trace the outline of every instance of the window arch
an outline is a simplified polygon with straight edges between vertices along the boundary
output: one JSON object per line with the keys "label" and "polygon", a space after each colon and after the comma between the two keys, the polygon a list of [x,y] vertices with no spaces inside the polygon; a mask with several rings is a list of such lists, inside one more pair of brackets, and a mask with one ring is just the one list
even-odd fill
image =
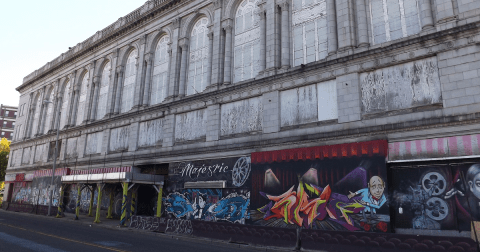
{"label": "window arch", "polygon": [[53,123],[52,121],[53,117],[54,105],[55,94],[52,87],[46,98],[46,100],[51,101],[51,103],[48,103],[47,102],[45,110],[46,109],[45,121],[44,125],[43,132],[45,135],[50,129],[51,123]]}
{"label": "window arch", "polygon": [[378,44],[398,39],[419,33],[421,30],[419,11],[419,6],[417,0],[370,0],[369,6],[372,30],[373,43]]}
{"label": "window arch", "polygon": [[293,0],[292,26],[293,30],[294,66],[305,64],[323,59],[328,55],[327,26],[326,0]]}
{"label": "window arch", "polygon": [[235,24],[234,53],[234,82],[237,82],[253,78],[258,75],[260,68],[260,23],[259,16],[255,14],[260,10],[257,4],[260,0],[244,0],[239,6],[236,13]]}
{"label": "window arch", "polygon": [[208,28],[207,26],[209,22],[207,17],[203,17],[195,23],[191,33],[190,40],[190,51],[188,79],[188,83],[186,93],[188,95],[192,95],[204,91],[207,85],[207,79],[208,59],[209,55],[208,48]]}
{"label": "window arch", "polygon": [[61,109],[60,122],[59,129],[62,129],[67,125],[68,121],[68,112],[69,96],[70,84],[71,86],[70,80],[67,80],[64,86],[64,88],[62,100],[62,105]]}
{"label": "window arch", "polygon": [[158,104],[162,102],[166,97],[166,93],[168,81],[168,71],[170,59],[168,54],[168,50],[169,36],[165,35],[158,41],[155,52],[153,66],[153,73],[151,90],[150,97],[150,101],[151,105]]}
{"label": "window arch", "polygon": [[101,85],[99,90],[97,106],[96,110],[96,118],[94,118],[98,120],[101,119],[105,116],[108,98],[108,96],[107,98],[110,81],[111,69],[111,63],[109,60],[104,66],[103,68],[100,85]]}
{"label": "window arch", "polygon": [[137,71],[137,58],[138,52],[136,48],[129,54],[126,65],[124,82],[123,85],[122,97],[121,108],[121,113],[128,112],[133,106],[134,93],[135,83]]}
{"label": "window arch", "polygon": [[84,118],[84,112],[86,103],[88,79],[89,72],[87,71],[88,72],[84,73],[79,91],[79,97],[76,122],[75,125],[80,125],[82,122]]}

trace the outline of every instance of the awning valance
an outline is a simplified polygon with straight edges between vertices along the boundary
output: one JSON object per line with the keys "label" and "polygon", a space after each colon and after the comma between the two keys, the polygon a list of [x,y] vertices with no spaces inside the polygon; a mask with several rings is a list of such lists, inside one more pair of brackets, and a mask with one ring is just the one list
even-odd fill
{"label": "awning valance", "polygon": [[154,175],[138,173],[128,172],[115,172],[113,173],[106,173],[90,174],[70,175],[62,176],[62,183],[116,183],[125,182],[143,184],[147,184],[164,185],[164,176],[160,175]]}
{"label": "awning valance", "polygon": [[332,158],[371,156],[376,155],[387,156],[388,148],[388,142],[385,140],[374,140],[374,141],[350,143],[335,145],[313,147],[281,150],[275,151],[261,152],[251,153],[251,160],[253,164],[258,163],[287,162],[289,161],[323,159],[328,158]]}

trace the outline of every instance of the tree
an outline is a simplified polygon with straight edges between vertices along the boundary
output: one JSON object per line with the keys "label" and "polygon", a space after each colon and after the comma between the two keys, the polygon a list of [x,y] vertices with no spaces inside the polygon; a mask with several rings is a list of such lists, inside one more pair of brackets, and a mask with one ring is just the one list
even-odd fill
{"label": "tree", "polygon": [[4,181],[5,177],[6,170],[8,163],[8,158],[10,150],[10,146],[9,148],[10,142],[6,138],[2,138],[0,141],[0,181]]}

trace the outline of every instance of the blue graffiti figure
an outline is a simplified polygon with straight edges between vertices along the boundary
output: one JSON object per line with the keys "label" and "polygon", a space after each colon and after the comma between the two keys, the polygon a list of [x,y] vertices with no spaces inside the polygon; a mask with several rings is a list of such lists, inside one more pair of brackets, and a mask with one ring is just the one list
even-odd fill
{"label": "blue graffiti figure", "polygon": [[188,220],[189,219],[191,214],[193,214],[194,210],[191,203],[190,202],[185,196],[177,192],[176,192],[169,195],[165,202],[166,207],[166,211],[173,214],[176,218],[181,218],[186,216]]}
{"label": "blue graffiti figure", "polygon": [[209,213],[214,216],[215,220],[223,220],[228,221],[234,223],[236,222],[244,224],[246,218],[248,218],[248,209],[250,201],[249,192],[246,196],[240,195],[236,193],[232,193],[215,204],[211,206],[208,210]]}

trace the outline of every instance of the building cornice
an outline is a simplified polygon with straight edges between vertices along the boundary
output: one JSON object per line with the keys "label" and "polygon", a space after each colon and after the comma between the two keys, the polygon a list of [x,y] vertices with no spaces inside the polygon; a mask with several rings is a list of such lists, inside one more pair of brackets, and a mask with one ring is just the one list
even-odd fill
{"label": "building cornice", "polygon": [[19,91],[65,65],[72,62],[86,54],[93,51],[101,45],[112,40],[113,38],[122,34],[133,28],[137,27],[137,25],[153,17],[157,14],[166,10],[181,2],[188,1],[186,0],[150,0],[140,7],[131,12],[125,16],[120,18],[115,22],[100,31],[99,31],[74,47],[30,74],[24,77],[22,85],[18,86],[15,90]]}

